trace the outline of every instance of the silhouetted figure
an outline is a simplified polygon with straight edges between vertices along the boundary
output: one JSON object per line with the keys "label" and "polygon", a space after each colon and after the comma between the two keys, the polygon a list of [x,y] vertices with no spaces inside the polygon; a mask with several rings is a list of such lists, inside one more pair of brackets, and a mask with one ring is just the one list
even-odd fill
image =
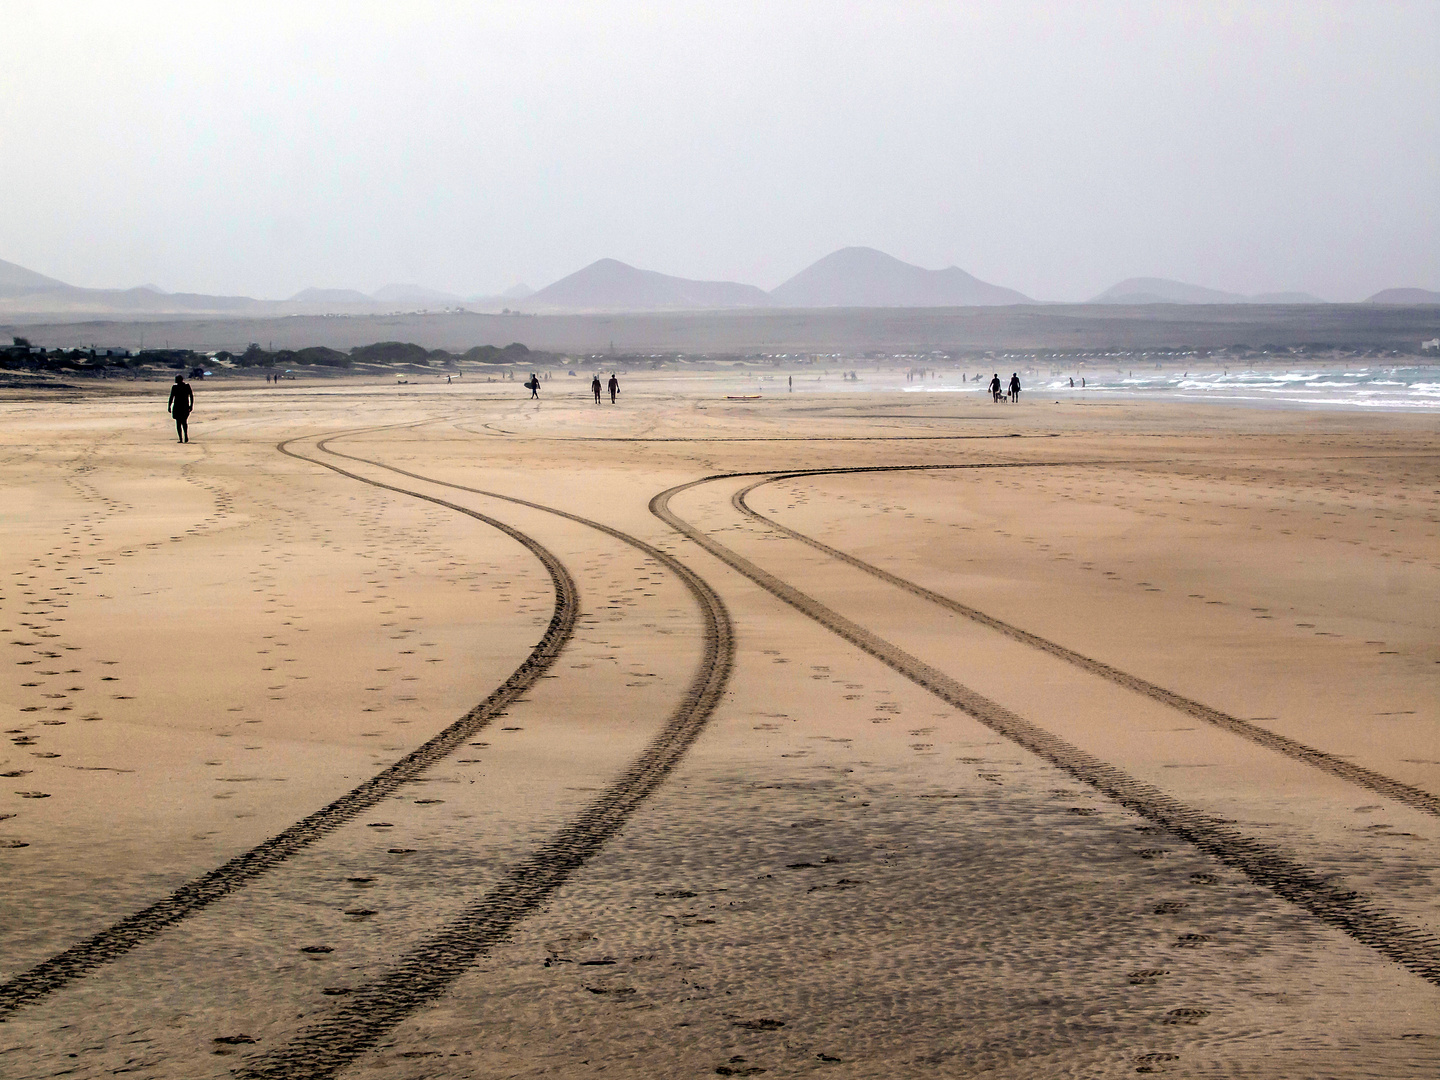
{"label": "silhouetted figure", "polygon": [[1009,384],[1009,395],[1011,403],[1018,403],[1018,396],[1021,389],[1020,381],[1018,377],[1018,373],[1012,373]]}
{"label": "silhouetted figure", "polygon": [[1069,380],[1069,384],[1070,388],[1074,388],[1074,383],[1073,378],[1072,376]]}
{"label": "silhouetted figure", "polygon": [[793,393],[793,375],[787,377],[788,391]]}
{"label": "silhouetted figure", "polygon": [[177,375],[171,389],[167,405],[168,410],[175,422],[178,442],[188,443],[188,417],[193,408],[194,397],[192,388],[185,381],[182,375]]}
{"label": "silhouetted figure", "polygon": [[595,403],[597,404],[601,403],[602,385],[597,374],[593,377],[591,387]]}
{"label": "silhouetted figure", "polygon": [[616,399],[619,391],[619,384],[618,379],[613,372],[608,381],[608,388],[612,405],[616,403]]}
{"label": "silhouetted figure", "polygon": [[539,384],[538,376],[532,372],[529,379],[524,385],[531,390],[532,399],[538,400],[539,396],[538,394]]}
{"label": "silhouetted figure", "polygon": [[992,400],[998,403],[1001,399],[1001,382],[997,373],[993,373],[989,388],[992,394]]}

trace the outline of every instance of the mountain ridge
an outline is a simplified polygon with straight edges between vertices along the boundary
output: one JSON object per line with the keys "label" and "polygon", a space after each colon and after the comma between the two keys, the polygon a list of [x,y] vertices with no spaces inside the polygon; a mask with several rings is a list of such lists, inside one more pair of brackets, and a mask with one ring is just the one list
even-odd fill
{"label": "mountain ridge", "polygon": [[1421,288],[1402,287],[1382,290],[1367,298],[1364,302],[1374,304],[1440,304],[1440,291],[1429,290]]}
{"label": "mountain ridge", "polygon": [[771,306],[770,296],[756,286],[732,282],[685,279],[637,268],[611,258],[603,258],[527,296],[518,305],[525,310],[546,309],[613,311],[671,310],[681,309],[698,310]]}
{"label": "mountain ridge", "polygon": [[289,297],[286,302],[295,303],[367,303],[371,301],[371,297],[357,290],[342,288],[325,288],[309,287]]}
{"label": "mountain ridge", "polygon": [[854,246],[840,249],[816,261],[771,291],[770,296],[782,307],[933,307],[1032,304],[1037,301],[1015,290],[985,282],[954,266],[932,271],[902,261],[874,248]]}
{"label": "mountain ridge", "polygon": [[22,266],[0,259],[0,295],[9,295],[12,290],[22,292],[58,288],[71,288],[67,284],[56,279],[45,276]]}
{"label": "mountain ridge", "polygon": [[1328,303],[1324,300],[1304,292],[1275,292],[1250,295],[1209,288],[1171,279],[1146,277],[1124,279],[1086,302],[1094,304],[1304,304]]}
{"label": "mountain ridge", "polygon": [[[819,259],[768,293],[745,283],[688,279],[637,268],[611,258],[601,259],[537,291],[518,284],[500,293],[465,297],[416,284],[389,284],[368,295],[355,289],[307,288],[284,300],[166,291],[149,284],[125,290],[77,287],[0,259],[0,313],[121,315],[251,313],[257,316],[331,308],[354,314],[393,305],[448,306],[474,303],[499,310],[502,305],[537,311],[611,311],[722,310],[781,307],[867,307],[888,308],[986,306],[1042,303],[1012,289],[982,281],[956,267],[927,271],[872,248],[848,246]],[[1329,302],[1304,292],[1276,292],[1247,295],[1161,278],[1129,278],[1083,303],[1097,304],[1323,304]],[[1390,288],[1371,295],[1363,303],[1400,305],[1440,303],[1440,292],[1418,288]]]}

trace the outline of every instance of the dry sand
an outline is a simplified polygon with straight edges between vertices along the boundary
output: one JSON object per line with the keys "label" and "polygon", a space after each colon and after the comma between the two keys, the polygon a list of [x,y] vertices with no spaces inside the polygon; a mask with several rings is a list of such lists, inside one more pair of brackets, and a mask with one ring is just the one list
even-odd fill
{"label": "dry sand", "polygon": [[591,404],[581,379],[545,382],[538,407],[515,384],[199,386],[189,446],[172,442],[160,385],[0,403],[0,704],[7,739],[0,754],[0,1076],[384,1076],[990,1076],[1419,1077],[1440,1073],[1440,714],[1440,466],[1435,418],[1175,406],[901,401],[899,395],[806,391],[739,403],[719,376],[627,377],[619,406]]}

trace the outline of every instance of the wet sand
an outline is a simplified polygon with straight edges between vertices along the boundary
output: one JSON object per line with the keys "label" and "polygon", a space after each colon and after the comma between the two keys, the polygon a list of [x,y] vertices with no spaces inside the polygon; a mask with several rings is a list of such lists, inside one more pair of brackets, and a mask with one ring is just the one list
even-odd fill
{"label": "wet sand", "polygon": [[545,382],[538,407],[516,384],[199,386],[189,445],[174,444],[162,395],[100,388],[62,402],[0,399],[0,701],[7,741],[0,745],[0,1076],[739,1076],[1430,1076],[1440,1069],[1440,691],[1440,470],[1434,417],[1169,405],[929,400],[809,386],[738,402],[726,375],[626,377],[619,406],[592,404],[581,379]]}

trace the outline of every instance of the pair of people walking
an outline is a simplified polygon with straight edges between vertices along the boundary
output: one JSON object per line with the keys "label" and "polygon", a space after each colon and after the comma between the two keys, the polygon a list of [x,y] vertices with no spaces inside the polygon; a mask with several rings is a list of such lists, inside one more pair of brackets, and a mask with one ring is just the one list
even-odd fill
{"label": "pair of people walking", "polygon": [[[613,372],[608,381],[608,387],[611,403],[615,405],[619,390],[618,378]],[[595,403],[601,403],[602,385],[597,373],[593,378],[591,388]]]}
{"label": "pair of people walking", "polygon": [[1021,389],[1018,373],[1013,373],[1009,381],[1008,392],[1003,387],[998,373],[994,373],[989,385],[993,401],[998,402],[1006,401],[1008,395],[1009,403],[1016,403]]}

